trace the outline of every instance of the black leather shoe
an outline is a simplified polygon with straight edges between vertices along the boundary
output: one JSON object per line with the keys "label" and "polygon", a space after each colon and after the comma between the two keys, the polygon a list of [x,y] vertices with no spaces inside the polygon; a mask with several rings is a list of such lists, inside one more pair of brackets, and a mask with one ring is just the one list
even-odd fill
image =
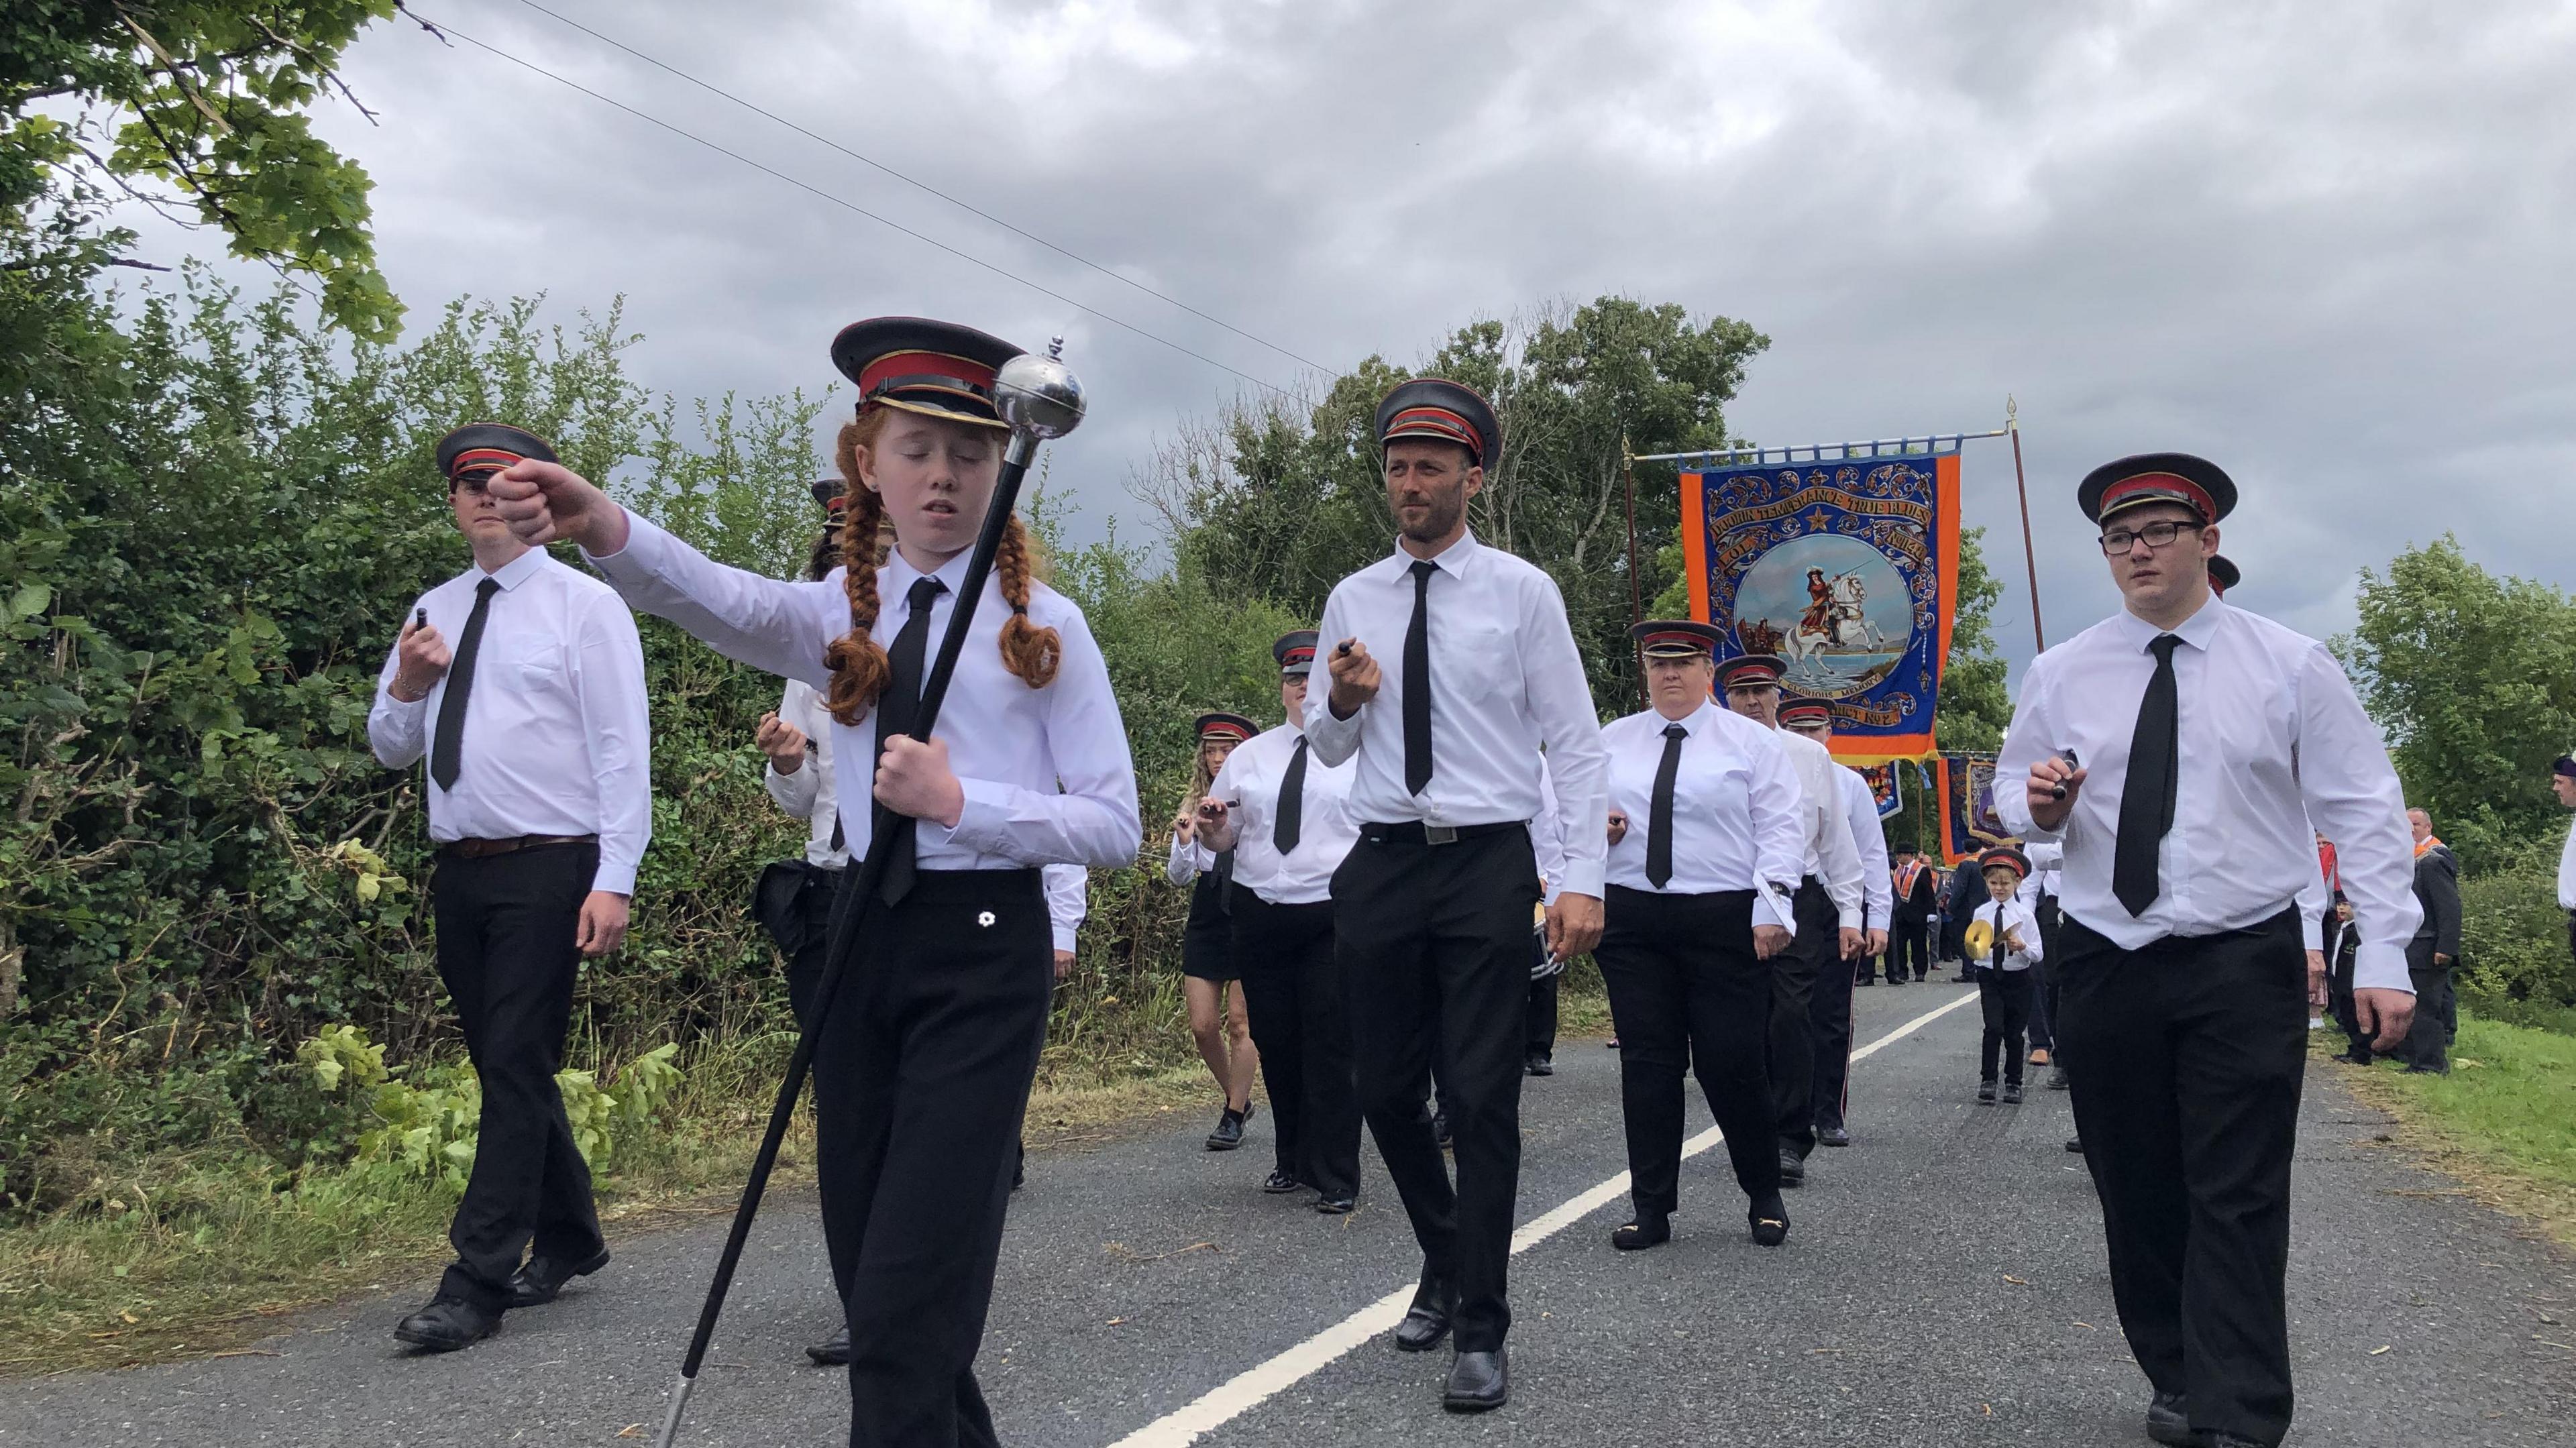
{"label": "black leather shoe", "polygon": [[567,1264],[558,1259],[542,1255],[533,1256],[513,1275],[508,1286],[508,1307],[515,1310],[552,1303],[565,1284],[574,1278],[592,1274],[604,1267],[611,1258],[604,1247],[593,1257],[577,1263]]}
{"label": "black leather shoe", "polygon": [[1469,1413],[1489,1411],[1504,1405],[1509,1397],[1507,1356],[1502,1348],[1490,1351],[1460,1352],[1455,1359],[1443,1399],[1444,1408],[1453,1412]]}
{"label": "black leather shoe", "polygon": [[2065,1144],[2065,1150],[2070,1153],[2081,1154],[2083,1149],[2080,1137],[2069,1137]]}
{"label": "black leather shoe", "polygon": [[1648,1249],[1667,1242],[1671,1235],[1668,1215],[1656,1214],[1650,1216],[1642,1215],[1614,1230],[1610,1241],[1614,1248],[1621,1251],[1634,1251]]}
{"label": "black leather shoe", "polygon": [[395,1338],[404,1343],[433,1353],[459,1350],[496,1333],[502,1324],[502,1312],[486,1310],[457,1297],[438,1296],[420,1310],[402,1319],[394,1329]]}
{"label": "black leather shoe", "polygon": [[1818,1142],[1823,1147],[1846,1148],[1852,1144],[1852,1139],[1846,1128],[1838,1127],[1820,1128],[1818,1132]]}
{"label": "black leather shoe", "polygon": [[2186,1397],[2180,1393],[2155,1392],[2146,1411],[2146,1426],[2149,1437],[2159,1444],[2169,1445],[2173,1448],[2193,1448],[2202,1441],[2189,1426]]}
{"label": "black leather shoe", "polygon": [[1224,1109],[1216,1126],[1204,1141],[1206,1149],[1212,1151],[1229,1151],[1239,1148],[1244,1138],[1245,1113],[1229,1107]]}
{"label": "black leather shoe", "polygon": [[2021,1105],[2024,1097],[2022,1084],[2016,1082],[2006,1084],[2003,1088],[2001,1099],[2003,1104]]}
{"label": "black leather shoe", "polygon": [[1765,1247],[1776,1247],[1784,1243],[1788,1234],[1789,1224],[1784,1208],[1775,1207],[1768,1212],[1752,1214],[1748,1218],[1752,1240],[1758,1245]]}
{"label": "black leather shoe", "polygon": [[844,1326],[823,1342],[809,1345],[803,1351],[818,1366],[845,1366],[850,1362],[852,1354],[851,1337],[848,1327]]}
{"label": "black leather shoe", "polygon": [[1545,1077],[1554,1075],[1552,1055],[1544,1053],[1532,1053],[1525,1058],[1525,1074],[1534,1077]]}
{"label": "black leather shoe", "polygon": [[1329,1215],[1342,1215],[1351,1213],[1355,1209],[1356,1201],[1355,1196],[1343,1196],[1321,1195],[1314,1204],[1314,1210],[1320,1214]]}
{"label": "black leather shoe", "polygon": [[2045,1083],[2046,1088],[2053,1091],[2068,1091],[2071,1086],[2071,1081],[2062,1065],[2053,1063],[2050,1074]]}
{"label": "black leather shoe", "polygon": [[1411,1352],[1427,1351],[1437,1346],[1449,1333],[1455,1306],[1455,1292],[1445,1281],[1426,1280],[1419,1286],[1413,1302],[1395,1330],[1394,1341],[1399,1350]]}
{"label": "black leather shoe", "polygon": [[1292,1173],[1282,1170],[1274,1170],[1263,1183],[1262,1190],[1269,1194],[1286,1194],[1301,1190],[1305,1185]]}
{"label": "black leather shoe", "polygon": [[1435,1111],[1432,1120],[1433,1131],[1437,1145],[1444,1150],[1453,1149],[1453,1136],[1449,1122],[1444,1112]]}
{"label": "black leather shoe", "polygon": [[1875,976],[1857,978],[1855,983],[1857,986],[1864,987],[1874,986],[1877,982]]}
{"label": "black leather shoe", "polygon": [[1976,1094],[1976,1101],[1980,1104],[1995,1104],[1997,1097],[1997,1088],[1995,1083],[1990,1081],[1981,1083]]}
{"label": "black leather shoe", "polygon": [[1806,1175],[1806,1166],[1804,1160],[1794,1148],[1783,1146],[1779,1153],[1779,1168],[1781,1184],[1785,1189],[1803,1187]]}

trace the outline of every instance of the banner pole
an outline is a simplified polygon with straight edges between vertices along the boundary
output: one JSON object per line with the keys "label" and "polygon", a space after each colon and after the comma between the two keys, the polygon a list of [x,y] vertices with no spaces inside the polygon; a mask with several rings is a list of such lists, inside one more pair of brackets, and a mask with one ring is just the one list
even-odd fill
{"label": "banner pole", "polygon": [[2017,425],[2017,402],[2008,393],[2006,430],[2011,437],[2025,548],[2026,567],[2030,590],[2035,645],[2039,651],[2045,652],[2040,600],[2036,574],[2035,555],[2029,517],[2026,483],[2024,477],[2021,442]]}
{"label": "banner pole", "polygon": [[[1633,461],[1628,439],[1623,432],[1622,449],[1627,537],[1627,569],[1631,585],[1631,628],[1642,621],[1642,595],[1637,555]],[[1643,663],[1642,646],[1632,640],[1632,664],[1635,669],[1642,706],[1652,707]]]}

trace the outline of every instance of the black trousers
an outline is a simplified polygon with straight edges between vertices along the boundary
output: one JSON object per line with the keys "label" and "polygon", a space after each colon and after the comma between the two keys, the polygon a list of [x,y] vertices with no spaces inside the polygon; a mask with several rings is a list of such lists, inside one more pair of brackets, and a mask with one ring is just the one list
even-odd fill
{"label": "black trousers", "polygon": [[798,894],[798,908],[805,923],[805,939],[787,963],[786,981],[795,1018],[801,1022],[808,1017],[828,954],[831,916],[845,870],[809,870],[805,886]]}
{"label": "black trousers", "polygon": [[1980,1051],[1980,1080],[1987,1083],[1996,1082],[1999,1050],[2004,1081],[2017,1086],[2023,1083],[2026,1033],[2031,1020],[2035,990],[2032,969],[2014,970],[1988,969],[1979,974],[1979,990],[1983,1029]]}
{"label": "black trousers", "polygon": [[2297,910],[2287,909],[2254,926],[2213,936],[2159,939],[2136,951],[2121,949],[2069,914],[2060,927],[2063,963],[2060,1032],[2067,1045],[2074,1114],[2103,1211],[2115,1300],[2131,1350],[2156,1390],[2187,1393],[2192,1427],[2277,1444],[2288,1428],[2293,1406],[2285,1298],[2292,1160],[2306,1054],[2306,969]]}
{"label": "black trousers", "polygon": [[2448,1069],[2448,1049],[2456,1027],[2456,1001],[2451,967],[2433,964],[2431,941],[2410,943],[2407,953],[2410,982],[2415,992],[2415,1013],[2403,1048],[2409,1067],[2437,1072]]}
{"label": "black trousers", "polygon": [[439,1291],[497,1313],[506,1306],[508,1283],[527,1251],[575,1263],[596,1255],[603,1246],[586,1162],[575,1144],[554,1076],[561,1068],[579,957],[576,939],[580,911],[598,867],[596,844],[538,846],[478,860],[441,856],[432,883],[438,969],[455,1007],[482,1092],[475,1162],[449,1232],[458,1259],[446,1270]]}
{"label": "black trousers", "polygon": [[1911,978],[1918,981],[1927,978],[1930,970],[1930,941],[1929,916],[1896,910],[1889,928],[1889,945],[1881,960],[1884,977],[1892,984]]}
{"label": "black trousers", "polygon": [[[1364,824],[1358,844],[1332,878],[1336,948],[1350,995],[1362,1110],[1425,1256],[1425,1275],[1452,1282],[1459,1298],[1453,1326],[1459,1351],[1489,1351],[1502,1346],[1510,1324],[1506,1282],[1521,1148],[1520,1123],[1532,911],[1540,893],[1534,855],[1526,829],[1505,829],[1440,845],[1404,841]],[[1422,1105],[1427,1079],[1436,1069],[1458,1162],[1455,1187]]]}
{"label": "black trousers", "polygon": [[1792,903],[1795,931],[1791,946],[1770,958],[1772,993],[1769,1022],[1768,1063],[1778,1148],[1806,1157],[1816,1144],[1816,1047],[1811,1011],[1821,980],[1843,995],[1847,1013],[1851,975],[1842,968],[1839,952],[1839,915],[1823,885],[1811,876],[1800,884]]}
{"label": "black trousers", "polygon": [[1330,1197],[1353,1197],[1357,1192],[1361,1126],[1348,1005],[1335,952],[1334,907],[1330,901],[1285,905],[1265,903],[1251,889],[1236,889],[1233,898],[1231,957],[1245,993],[1247,1022],[1257,1048],[1272,1104],[1277,1168]]}
{"label": "black trousers", "polygon": [[852,1445],[991,1445],[997,1440],[972,1367],[984,1328],[1024,1111],[1042,1046],[1051,993],[1052,934],[1037,869],[922,872],[901,905],[871,913],[854,967],[818,1025],[815,1071],[818,1179],[833,1272],[851,1334]]}
{"label": "black trousers", "polygon": [[1835,958],[1841,969],[1822,972],[1810,1000],[1810,1024],[1814,1042],[1810,1100],[1815,1128],[1820,1132],[1845,1126],[1849,1066],[1853,1040],[1854,989],[1860,978],[1854,967],[1866,972],[1871,962],[1865,953],[1852,962],[1840,962],[1838,952]]}
{"label": "black trousers", "polygon": [[[1532,1058],[1551,1058],[1558,1028],[1560,983],[1563,976],[1560,972],[1530,981],[1526,1005],[1524,1041],[1525,1055]],[[1543,944],[1537,952],[1544,955]]]}
{"label": "black trousers", "polygon": [[1639,1219],[1669,1215],[1677,1209],[1678,1173],[1684,1136],[1684,1070],[1694,1072],[1724,1137],[1738,1182],[1756,1216],[1780,1216],[1780,1178],[1766,1067],[1771,967],[1754,954],[1752,935],[1753,892],[1662,894],[1609,885],[1605,901],[1605,932],[1594,957],[1603,975],[1619,1040],[1622,1100],[1633,1201]]}

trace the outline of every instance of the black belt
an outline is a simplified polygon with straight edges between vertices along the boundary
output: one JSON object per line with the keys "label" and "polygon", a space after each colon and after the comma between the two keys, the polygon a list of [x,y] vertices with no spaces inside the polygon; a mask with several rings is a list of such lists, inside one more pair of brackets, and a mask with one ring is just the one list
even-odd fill
{"label": "black belt", "polygon": [[495,839],[468,838],[447,842],[439,846],[438,853],[454,858],[475,859],[511,853],[530,848],[559,845],[595,844],[599,838],[596,834],[579,835],[532,835]]}
{"label": "black belt", "polygon": [[1527,821],[1506,821],[1482,824],[1451,826],[1431,824],[1420,821],[1372,822],[1361,824],[1359,833],[1363,839],[1379,844],[1394,843],[1441,845],[1469,840],[1513,830],[1527,831]]}

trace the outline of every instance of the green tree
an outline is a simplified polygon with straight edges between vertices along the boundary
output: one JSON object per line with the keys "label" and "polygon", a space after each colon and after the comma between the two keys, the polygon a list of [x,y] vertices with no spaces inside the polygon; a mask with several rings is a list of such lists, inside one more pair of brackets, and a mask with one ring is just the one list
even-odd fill
{"label": "green tree", "polygon": [[2455,537],[2401,552],[2383,572],[2363,570],[2357,598],[2358,625],[2334,642],[2372,715],[2384,731],[2410,803],[2430,809],[2440,833],[2474,873],[2521,843],[2564,828],[2565,817],[2548,788],[2549,761],[2576,744],[2576,599],[2544,582],[2492,575],[2465,557]]}
{"label": "green tree", "polygon": [[[82,209],[91,198],[77,167],[170,215],[220,229],[233,253],[316,278],[324,316],[363,339],[383,341],[395,335],[402,310],[375,264],[366,173],[313,135],[304,112],[329,88],[356,106],[335,71],[340,57],[361,29],[395,12],[394,0],[15,0],[0,11],[0,237],[22,242],[43,229],[37,214],[49,196]],[[130,232],[76,240],[98,255],[131,242]]]}
{"label": "green tree", "polygon": [[[1631,613],[1622,450],[1675,453],[1724,443],[1723,409],[1742,383],[1745,365],[1769,340],[1745,323],[1722,317],[1694,320],[1685,307],[1608,296],[1581,306],[1555,306],[1509,323],[1487,320],[1460,327],[1420,370],[1474,386],[1494,404],[1505,440],[1469,517],[1479,537],[1546,568],[1559,583],[1598,698],[1611,708],[1635,696],[1633,657],[1624,637]],[[1377,402],[1406,372],[1373,355],[1328,385],[1319,400],[1281,399],[1237,405],[1212,424],[1186,426],[1147,471],[1138,490],[1164,514],[1180,570],[1219,591],[1263,595],[1311,621],[1335,581],[1387,551],[1391,532],[1371,429]],[[1641,545],[1678,528],[1678,497],[1669,465],[1636,467],[1637,527]],[[1651,596],[1664,585],[1664,566],[1649,552],[1639,558],[1638,597]]]}

